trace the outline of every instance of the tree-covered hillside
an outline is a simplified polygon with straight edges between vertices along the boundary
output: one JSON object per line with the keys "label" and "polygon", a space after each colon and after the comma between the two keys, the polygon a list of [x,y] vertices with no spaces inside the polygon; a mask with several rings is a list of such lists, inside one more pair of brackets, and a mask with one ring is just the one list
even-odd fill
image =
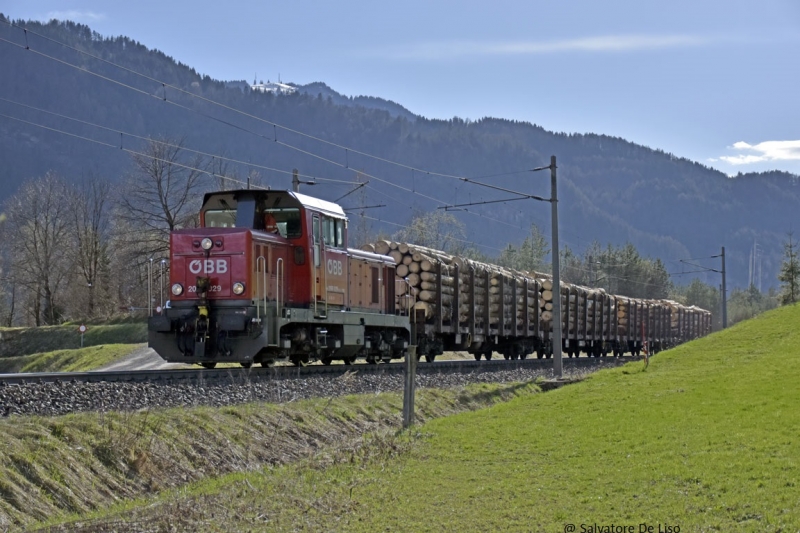
{"label": "tree-covered hillside", "polygon": [[[557,155],[562,244],[581,251],[595,241],[619,246],[631,241],[641,253],[661,258],[671,273],[682,269],[676,259],[712,256],[726,246],[730,287],[747,285],[749,252],[757,240],[763,254],[764,287],[775,284],[784,240],[800,203],[799,177],[777,172],[730,178],[703,165],[621,139],[597,134],[571,135],[551,132],[535,124],[488,118],[476,121],[427,119],[413,116],[399,104],[370,97],[346,98],[322,84],[311,84],[288,96],[265,94],[199,75],[195,70],[127,37],[102,37],[83,25],[66,22],[14,22],[28,31],[0,22],[0,57],[3,82],[0,86],[0,201],[12,195],[23,181],[52,171],[71,181],[92,176],[120,182],[135,171],[130,151],[144,151],[147,137],[181,139],[185,148],[203,152],[214,172],[240,181],[227,182],[230,188],[250,180],[278,188],[289,188],[294,167],[303,175],[329,179],[302,190],[332,201],[348,192],[360,171],[368,186],[340,201],[347,207],[383,204],[387,207],[364,211],[372,231],[395,232],[415,215],[449,204],[506,198],[510,195],[409,168],[473,178],[509,189],[549,197],[548,173],[518,172],[547,164],[551,155]],[[466,225],[468,239],[496,257],[508,242],[521,243],[534,223],[549,235],[549,205],[527,200],[477,206],[452,213]],[[358,152],[405,164],[400,167]],[[720,277],[711,274],[706,280],[716,286]]]}

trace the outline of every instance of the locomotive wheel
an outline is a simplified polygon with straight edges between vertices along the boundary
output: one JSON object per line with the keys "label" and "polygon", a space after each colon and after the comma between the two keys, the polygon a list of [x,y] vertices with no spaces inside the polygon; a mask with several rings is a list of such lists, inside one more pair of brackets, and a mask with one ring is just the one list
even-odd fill
{"label": "locomotive wheel", "polygon": [[217,363],[215,362],[202,362],[201,365],[204,368],[209,369],[213,369],[215,368]]}
{"label": "locomotive wheel", "polygon": [[426,362],[431,363],[433,363],[435,360],[436,355],[425,355],[425,358]]}
{"label": "locomotive wheel", "polygon": [[245,363],[241,363],[241,365],[244,369],[248,369],[252,367],[252,362],[247,362]]}

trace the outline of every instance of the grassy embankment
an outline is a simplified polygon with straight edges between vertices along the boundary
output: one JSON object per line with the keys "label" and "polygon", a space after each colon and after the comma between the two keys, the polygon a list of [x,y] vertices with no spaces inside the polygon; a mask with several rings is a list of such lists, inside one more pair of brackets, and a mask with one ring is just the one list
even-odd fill
{"label": "grassy embankment", "polygon": [[227,531],[257,529],[287,531],[549,531],[597,531],[592,525],[652,526],[657,531],[773,531],[797,531],[800,527],[800,386],[800,306],[772,311],[725,331],[657,355],[646,370],[640,362],[598,373],[581,383],[546,394],[525,395],[492,408],[431,421],[406,438],[407,446],[395,446],[334,464],[313,461],[202,480],[152,498],[127,503],[94,516],[99,523],[121,528],[124,522],[171,525],[181,530]]}
{"label": "grassy embankment", "polygon": [[57,326],[45,326],[37,328],[0,328],[0,373],[20,372],[71,371],[84,371],[100,367],[124,356],[136,349],[142,347],[147,338],[146,323],[140,322],[130,322],[117,324],[89,325],[84,337],[84,347],[80,349],[80,335],[77,324]]}
{"label": "grassy embankment", "polygon": [[[36,527],[36,521],[65,522],[67,531],[77,528],[68,513],[100,517],[101,523],[95,531],[115,531],[124,526],[107,521],[109,506],[115,514],[138,509],[153,497],[167,501],[216,486],[223,487],[233,479],[244,479],[246,472],[283,471],[280,465],[291,463],[301,470],[345,463],[370,464],[376,455],[385,458],[411,450],[417,439],[397,432],[401,420],[402,397],[395,392],[293,402],[279,405],[258,403],[220,409],[201,407],[152,410],[148,412],[99,414],[84,413],[58,417],[16,417],[0,420],[0,530]],[[418,392],[418,413],[423,420],[481,408],[536,391],[536,386],[528,384],[470,386],[465,389],[445,391],[427,390]],[[169,525],[176,517],[158,515],[154,521]],[[352,379],[352,374],[339,379]]]}

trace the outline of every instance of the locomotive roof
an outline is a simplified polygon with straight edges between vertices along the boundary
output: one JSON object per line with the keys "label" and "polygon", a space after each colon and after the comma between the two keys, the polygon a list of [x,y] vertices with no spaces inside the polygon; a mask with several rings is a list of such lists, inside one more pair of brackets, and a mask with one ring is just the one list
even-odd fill
{"label": "locomotive roof", "polygon": [[274,190],[245,189],[233,190],[213,192],[205,194],[203,205],[206,206],[213,197],[228,197],[234,199],[243,195],[265,198],[271,195],[284,195],[290,197],[301,206],[325,213],[337,217],[346,218],[346,214],[338,204],[292,191]]}
{"label": "locomotive roof", "polygon": [[295,192],[285,191],[291,196],[297,199],[303,206],[307,207],[340,217],[347,217],[343,210],[338,204]]}

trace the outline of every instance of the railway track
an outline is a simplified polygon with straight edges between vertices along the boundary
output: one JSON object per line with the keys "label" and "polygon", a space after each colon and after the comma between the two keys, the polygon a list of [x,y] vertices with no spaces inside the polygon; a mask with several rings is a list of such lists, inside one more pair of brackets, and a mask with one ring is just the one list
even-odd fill
{"label": "railway track", "polygon": [[[384,364],[326,365],[311,365],[303,367],[286,366],[242,368],[137,370],[0,374],[0,384],[75,383],[107,383],[111,382],[168,384],[183,383],[240,383],[244,381],[299,378],[324,375],[332,377],[341,376],[348,373],[393,375],[404,373],[404,363]],[[417,373],[421,375],[436,373],[482,372],[505,371],[520,369],[549,369],[552,365],[552,359],[508,360],[481,361],[459,360],[417,364]],[[621,363],[637,360],[637,357],[628,356],[616,358],[591,358],[563,359],[564,368],[575,368],[601,366],[605,363]]]}
{"label": "railway track", "polygon": [[[376,394],[402,391],[404,364],[393,363],[374,365],[365,364],[297,367],[281,366],[270,368],[182,369],[68,373],[37,373],[0,375],[0,418],[12,416],[56,416],[81,412],[120,412],[167,408],[220,407],[252,403],[283,403],[306,399],[356,394]],[[511,361],[448,361],[419,364],[416,379],[417,387],[445,389],[461,387],[476,383],[500,383],[523,382],[552,378],[552,361],[535,359]],[[599,369],[613,367],[635,359],[628,358],[585,358],[564,360],[564,378],[569,380],[579,379]]]}

